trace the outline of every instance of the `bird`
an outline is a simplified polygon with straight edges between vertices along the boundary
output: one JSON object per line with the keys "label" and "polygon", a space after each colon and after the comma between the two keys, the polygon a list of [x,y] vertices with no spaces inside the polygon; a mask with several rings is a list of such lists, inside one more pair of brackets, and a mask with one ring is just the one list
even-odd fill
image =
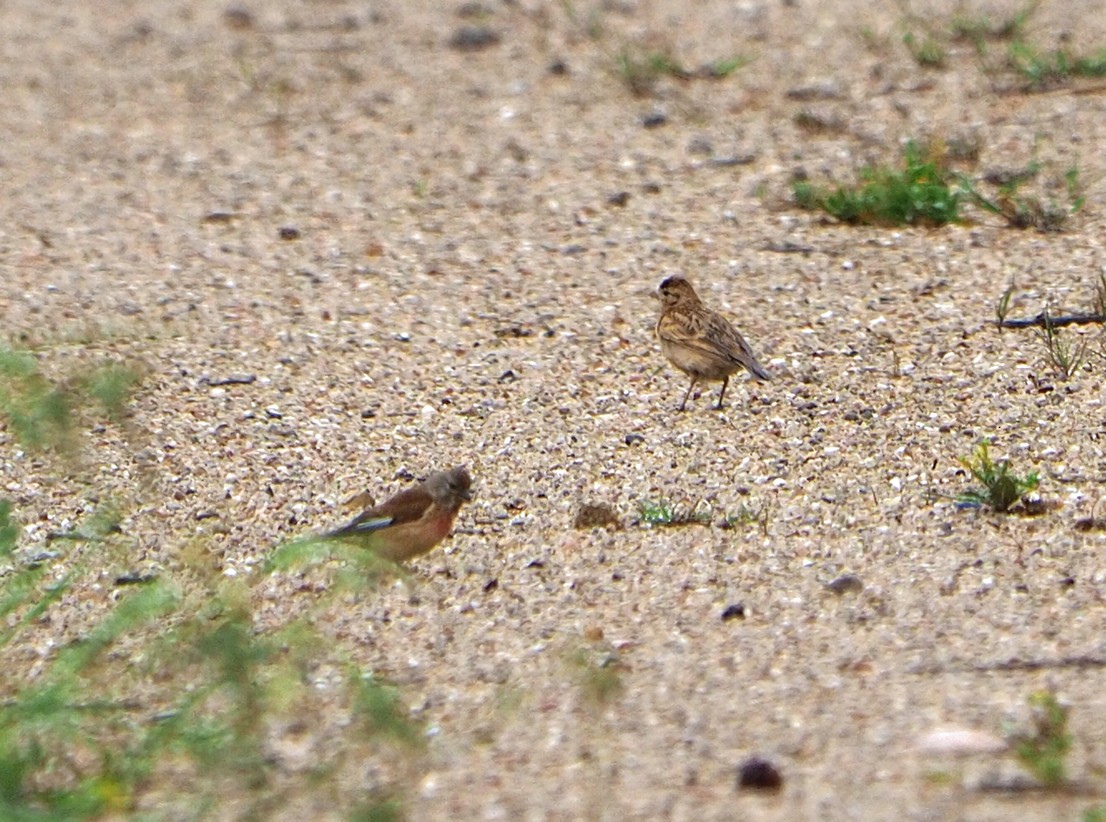
{"label": "bird", "polygon": [[379,557],[396,562],[403,562],[430,551],[449,534],[457,514],[463,503],[472,499],[470,474],[464,465],[433,473],[421,484],[404,490],[380,504],[368,508],[343,527],[321,534],[322,538],[347,540],[372,551]]}
{"label": "bird", "polygon": [[757,360],[747,342],[727,319],[704,305],[688,280],[676,274],[664,279],[657,288],[656,295],[662,304],[655,331],[664,355],[673,366],[690,376],[691,382],[678,409],[682,412],[693,388],[700,381],[722,381],[722,388],[716,408],[721,409],[729,377],[742,369],[747,370],[756,380],[769,381],[770,375]]}

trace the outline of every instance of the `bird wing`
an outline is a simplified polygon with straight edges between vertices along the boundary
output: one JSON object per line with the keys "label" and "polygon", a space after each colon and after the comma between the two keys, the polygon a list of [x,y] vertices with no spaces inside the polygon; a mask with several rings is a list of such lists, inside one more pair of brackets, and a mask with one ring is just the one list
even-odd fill
{"label": "bird wing", "polygon": [[433,503],[433,499],[422,487],[415,487],[403,491],[379,505],[363,512],[348,524],[330,533],[333,537],[378,530],[385,527],[400,525],[421,519]]}
{"label": "bird wing", "polygon": [[731,323],[719,314],[711,311],[677,312],[672,311],[662,316],[658,322],[656,332],[660,339],[685,348],[701,352],[709,358],[729,360],[744,367],[758,379],[767,380],[770,376],[757,361],[749,345]]}
{"label": "bird wing", "polygon": [[704,343],[709,343],[711,348],[729,359],[742,365],[755,377],[762,380],[769,380],[769,373],[760,365],[747,342],[730,322],[717,313],[710,312],[707,317]]}

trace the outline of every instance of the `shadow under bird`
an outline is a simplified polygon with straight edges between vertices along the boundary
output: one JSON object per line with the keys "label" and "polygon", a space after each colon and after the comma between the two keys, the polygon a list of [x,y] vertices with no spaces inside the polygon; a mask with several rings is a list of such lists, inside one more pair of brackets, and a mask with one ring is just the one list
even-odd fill
{"label": "shadow under bird", "polygon": [[447,471],[433,473],[421,484],[402,491],[379,505],[368,508],[345,526],[323,534],[322,538],[346,540],[372,551],[378,556],[396,562],[403,562],[431,550],[449,534],[462,503],[472,499],[471,478],[465,466],[459,466]]}
{"label": "shadow under bird", "polygon": [[721,315],[705,306],[689,282],[683,276],[670,276],[661,282],[656,292],[661,308],[655,331],[667,360],[692,379],[678,410],[683,411],[693,388],[699,381],[722,381],[722,388],[716,408],[721,409],[729,377],[743,369],[760,382],[770,380],[770,375],[755,357],[749,345],[733,325]]}

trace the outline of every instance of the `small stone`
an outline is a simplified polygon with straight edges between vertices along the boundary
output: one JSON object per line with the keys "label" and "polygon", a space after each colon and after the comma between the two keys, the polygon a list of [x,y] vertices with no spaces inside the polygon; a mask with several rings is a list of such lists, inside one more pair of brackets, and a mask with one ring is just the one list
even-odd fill
{"label": "small stone", "polygon": [[115,585],[120,586],[144,584],[156,580],[158,575],[149,573],[130,572],[116,577],[115,581]]}
{"label": "small stone", "polygon": [[624,438],[625,444],[631,446],[636,444],[645,443],[645,437],[641,434],[632,432],[626,434]]}
{"label": "small stone", "polygon": [[860,578],[853,574],[846,574],[837,578],[826,584],[826,587],[833,593],[839,596],[849,593],[858,593],[862,591],[864,586]]}
{"label": "small stone", "polygon": [[232,212],[217,210],[208,212],[202,219],[202,222],[209,223],[230,223],[237,215]]}
{"label": "small stone", "polygon": [[713,151],[713,145],[709,139],[702,135],[698,135],[691,138],[689,142],[687,150],[689,154],[698,155],[710,155]]}
{"label": "small stone", "polygon": [[302,234],[301,230],[297,226],[291,225],[280,226],[278,233],[280,239],[287,241],[297,240],[301,238]]}
{"label": "small stone", "polygon": [[751,757],[739,766],[738,788],[768,791],[779,791],[782,787],[783,779],[779,771],[770,761],[757,757]]}
{"label": "small stone", "polygon": [[223,13],[223,19],[225,24],[229,27],[235,29],[245,29],[252,28],[254,24],[253,15],[245,7],[235,4],[227,7]]}
{"label": "small stone", "polygon": [[480,25],[464,26],[456,30],[449,40],[449,46],[456,50],[464,52],[475,52],[495,45],[500,42],[500,35],[489,27]]}
{"label": "small stone", "polygon": [[744,619],[746,615],[745,612],[745,607],[743,603],[736,603],[726,607],[722,613],[721,618],[723,622],[726,622],[735,619]]}
{"label": "small stone", "polygon": [[1023,496],[1021,500],[1022,506],[1025,513],[1030,516],[1038,516],[1047,512],[1050,506],[1038,493],[1034,491]]}
{"label": "small stone", "polygon": [[570,72],[567,64],[563,59],[557,58],[549,65],[549,73],[555,76],[565,76]]}
{"label": "small stone", "polygon": [[585,628],[584,633],[584,638],[591,642],[598,642],[603,640],[605,635],[603,630],[601,627],[592,625]]}
{"label": "small stone", "polygon": [[607,204],[618,207],[624,207],[628,202],[631,196],[629,192],[623,191],[610,195],[607,199]]}
{"label": "small stone", "polygon": [[916,747],[920,753],[936,755],[952,755],[963,756],[981,754],[992,754],[1004,752],[1007,748],[1007,743],[1002,739],[992,734],[968,728],[952,727],[932,729],[919,738]]}
{"label": "small stone", "polygon": [[662,112],[655,111],[643,117],[642,124],[646,129],[651,129],[659,127],[667,123],[667,116]]}
{"label": "small stone", "polygon": [[842,96],[840,86],[832,80],[819,80],[789,89],[786,93],[788,99],[802,101],[834,99]]}
{"label": "small stone", "polygon": [[256,382],[257,378],[255,374],[233,374],[220,378],[201,380],[201,382],[205,382],[212,387],[231,385],[248,385]]}
{"label": "small stone", "polygon": [[457,16],[461,18],[477,19],[488,16],[491,12],[489,8],[483,4],[478,2],[464,2],[456,11]]}

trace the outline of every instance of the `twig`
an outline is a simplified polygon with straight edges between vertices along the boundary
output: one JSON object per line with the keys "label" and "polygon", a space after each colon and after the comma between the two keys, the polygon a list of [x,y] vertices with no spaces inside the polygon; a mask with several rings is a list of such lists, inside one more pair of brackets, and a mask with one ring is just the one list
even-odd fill
{"label": "twig", "polygon": [[998,326],[1002,328],[1024,328],[1035,327],[1046,328],[1051,327],[1055,328],[1071,325],[1098,324],[1106,323],[1106,315],[1096,314],[1061,316],[1052,316],[1043,311],[1035,317],[1027,319],[1003,319]]}

